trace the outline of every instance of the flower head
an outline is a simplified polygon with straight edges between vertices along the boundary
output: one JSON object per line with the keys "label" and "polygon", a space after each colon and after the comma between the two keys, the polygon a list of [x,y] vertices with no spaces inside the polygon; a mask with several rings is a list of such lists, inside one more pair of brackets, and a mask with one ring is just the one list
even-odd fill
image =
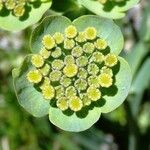
{"label": "flower head", "polygon": [[97,101],[101,99],[103,95],[101,89],[105,88],[109,88],[113,83],[114,76],[112,67],[116,65],[118,61],[117,55],[105,51],[108,46],[107,41],[98,37],[97,36],[97,30],[93,27],[87,27],[83,32],[78,32],[76,27],[71,25],[66,28],[63,33],[57,32],[52,35],[48,34],[43,36],[42,41],[41,40],[43,46],[38,54],[34,54],[31,58],[31,62],[33,66],[38,69],[35,71],[31,71],[27,74],[27,78],[30,82],[35,83],[39,83],[42,95],[45,99],[50,100],[54,98],[56,101],[56,107],[63,111],[69,109],[75,112],[79,111],[85,106],[89,106],[93,101]]}

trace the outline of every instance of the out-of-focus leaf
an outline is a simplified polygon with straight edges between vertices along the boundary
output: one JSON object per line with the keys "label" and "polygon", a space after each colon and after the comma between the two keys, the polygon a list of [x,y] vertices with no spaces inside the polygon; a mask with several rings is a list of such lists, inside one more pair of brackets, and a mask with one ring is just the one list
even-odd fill
{"label": "out-of-focus leaf", "polygon": [[140,128],[142,133],[145,133],[147,130],[149,126],[150,128],[150,103],[148,102],[144,104],[143,109],[139,117],[138,122]]}
{"label": "out-of-focus leaf", "polygon": [[142,17],[140,30],[139,35],[140,33],[140,39],[147,42],[150,41],[150,28],[149,30],[150,26],[150,1],[147,1],[147,3],[148,3],[143,12]]}
{"label": "out-of-focus leaf", "polygon": [[141,68],[137,74],[137,75],[133,81],[133,84],[132,84],[130,93],[134,94],[129,97],[129,101],[131,105],[133,115],[136,117],[137,117],[137,112],[138,114],[139,109],[143,94],[144,90],[150,86],[150,73],[149,69],[150,65],[150,58],[148,58],[144,63]]}
{"label": "out-of-focus leaf", "polygon": [[120,4],[113,1],[114,2],[110,1],[106,2],[105,4],[101,4],[98,0],[94,1],[96,0],[79,0],[80,3],[85,7],[94,13],[98,15],[103,17],[115,19],[122,18],[125,16],[125,11],[131,8],[138,3],[139,0],[125,0],[124,2],[120,2]]}
{"label": "out-of-focus leaf", "polygon": [[137,74],[137,75],[132,84],[131,91],[131,93],[138,94],[142,93],[149,85],[150,87],[150,70],[149,72],[150,66],[150,58],[148,58],[144,63],[141,68]]}
{"label": "out-of-focus leaf", "polygon": [[134,76],[138,69],[143,59],[146,55],[148,52],[148,48],[143,44],[145,43],[139,43],[135,45],[132,49],[130,53],[123,57],[126,59],[130,66],[132,71],[132,75]]}

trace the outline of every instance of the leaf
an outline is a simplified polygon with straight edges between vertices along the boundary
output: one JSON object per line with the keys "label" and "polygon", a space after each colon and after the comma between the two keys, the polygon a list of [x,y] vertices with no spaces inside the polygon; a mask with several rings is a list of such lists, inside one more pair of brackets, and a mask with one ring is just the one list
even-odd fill
{"label": "leaf", "polygon": [[103,17],[115,19],[123,18],[125,16],[125,12],[123,12],[131,8],[139,2],[139,0],[126,0],[125,2],[121,2],[117,4],[117,3],[109,1],[105,4],[106,5],[100,3],[100,2],[92,0],[79,0],[80,3],[89,10],[96,14],[101,16]]}
{"label": "leaf", "polygon": [[122,34],[119,27],[111,20],[99,17],[100,16],[90,15],[85,15],[87,16],[82,16],[73,21],[73,23],[77,28],[79,31],[83,31],[86,27],[92,26],[96,28],[98,36],[103,38],[106,39],[111,50],[111,52],[115,53],[117,56],[120,53],[123,48],[124,41],[123,38]]}
{"label": "leaf", "polygon": [[141,68],[137,74],[137,75],[134,80],[131,88],[131,93],[137,94],[137,95],[141,93],[143,93],[144,90],[149,86],[150,82],[150,72],[148,71],[150,66],[150,58],[149,58],[146,60],[145,61]]}
{"label": "leaf", "polygon": [[[123,58],[119,57],[119,59],[120,65],[119,70],[115,77],[116,79],[116,83],[115,81],[116,90],[114,87],[110,93],[110,95],[104,95],[104,97],[103,97],[106,101],[104,105],[101,108],[102,113],[106,113],[110,112],[114,110],[120,105],[121,105],[126,98],[128,94],[131,84],[132,76],[130,68],[128,64]],[[112,94],[115,93],[114,95]]]}
{"label": "leaf", "polygon": [[42,46],[42,42],[41,42],[44,35],[47,34],[54,34],[55,32],[59,32],[63,33],[65,28],[72,23],[71,22],[68,18],[67,18],[63,16],[51,16],[44,18],[40,25],[36,27],[32,34],[30,42],[31,50],[34,53],[40,52],[38,51],[40,50]]}
{"label": "leaf", "polygon": [[43,97],[41,93],[37,91],[37,90],[32,84],[27,81],[26,76],[27,72],[32,68],[32,66],[30,62],[31,55],[27,55],[25,59],[20,68],[17,68],[12,71],[12,75],[13,75],[15,91],[20,105],[26,110],[34,116],[36,117],[40,117],[45,115],[48,114],[49,108],[49,101],[46,101]]}
{"label": "leaf", "polygon": [[140,29],[139,33],[141,40],[148,42],[150,41],[150,32],[149,28],[150,24],[150,1],[146,2],[148,3],[143,12],[142,17]]}
{"label": "leaf", "polygon": [[130,66],[132,71],[132,75],[134,76],[138,69],[143,59],[146,55],[148,52],[148,48],[144,45],[145,44],[141,42],[141,43],[136,44],[131,50],[131,52],[125,56],[124,57],[126,61],[127,59],[127,63],[128,62]]}
{"label": "leaf", "polygon": [[49,112],[49,118],[51,122],[52,123],[58,127],[64,130],[69,131],[77,132],[85,130],[89,128],[96,122],[97,122],[100,116],[101,112],[100,108],[96,107],[91,110],[89,110],[87,116],[85,117],[80,117],[76,115],[76,113],[73,114],[68,116],[69,115],[64,114],[60,109],[54,107],[50,107]]}
{"label": "leaf", "polygon": [[[0,16],[0,28],[10,31],[19,31],[33,24],[34,24],[40,20],[43,15],[46,11],[47,10],[49,9],[52,3],[52,2],[53,1],[49,0],[46,2],[42,2],[39,7],[35,7],[31,4],[29,4],[28,9],[28,13],[26,13],[24,17],[19,18],[13,15],[12,14],[12,13],[7,14],[6,10],[2,15],[1,13]],[[37,3],[39,3],[38,1]]]}

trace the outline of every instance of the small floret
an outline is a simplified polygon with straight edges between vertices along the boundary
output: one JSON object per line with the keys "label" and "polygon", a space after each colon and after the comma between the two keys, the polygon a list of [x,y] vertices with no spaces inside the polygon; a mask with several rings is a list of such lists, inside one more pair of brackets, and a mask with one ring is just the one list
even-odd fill
{"label": "small floret", "polygon": [[72,96],[76,96],[77,92],[74,86],[70,86],[66,88],[65,94],[68,99],[72,97]]}
{"label": "small floret", "polygon": [[104,62],[105,60],[105,65],[109,67],[112,67],[116,65],[118,61],[118,59],[116,55],[111,53],[107,54],[109,55],[106,55],[105,59]]}
{"label": "small floret", "polygon": [[24,15],[25,11],[24,5],[20,4],[18,4],[18,6],[17,4],[13,10],[14,15],[18,17],[20,17]]}
{"label": "small floret", "polygon": [[54,82],[59,81],[61,77],[62,74],[61,71],[55,70],[53,70],[50,74],[49,76],[51,81]]}
{"label": "small floret", "polygon": [[69,99],[69,105],[70,109],[76,112],[77,111],[81,110],[83,106],[83,104],[80,98],[76,96],[72,97]]}
{"label": "small floret", "polygon": [[76,60],[77,65],[80,67],[85,67],[88,63],[88,58],[85,56],[80,56],[82,57],[78,57]]}
{"label": "small floret", "polygon": [[39,52],[41,56],[45,59],[48,59],[50,56],[51,52],[49,51],[44,47],[39,51],[41,52]]}
{"label": "small floret", "polygon": [[42,76],[40,72],[37,70],[32,70],[28,72],[27,77],[28,81],[32,83],[38,83],[42,80]]}
{"label": "small floret", "polygon": [[84,32],[79,32],[78,36],[75,38],[76,41],[80,43],[86,42],[86,38],[85,37]]}
{"label": "small floret", "polygon": [[61,70],[64,66],[64,62],[63,61],[59,59],[55,59],[51,64],[53,69],[57,70]]}
{"label": "small floret", "polygon": [[56,44],[59,44],[63,43],[64,39],[64,37],[62,33],[58,32],[56,32],[53,36],[53,37],[55,40]]}
{"label": "small floret", "polygon": [[72,51],[72,55],[75,57],[80,57],[82,55],[83,51],[81,47],[79,46],[77,46],[73,48]]}
{"label": "small floret", "polygon": [[93,27],[87,27],[85,30],[84,34],[86,39],[89,40],[94,40],[96,38],[97,34],[97,32],[95,28]]}
{"label": "small floret", "polygon": [[65,30],[65,34],[67,38],[74,38],[77,34],[77,30],[75,26],[72,25],[68,26]]}
{"label": "small floret", "polygon": [[108,45],[106,40],[104,39],[97,39],[95,43],[95,47],[100,50],[102,50],[106,49],[106,48]]}
{"label": "small floret", "polygon": [[43,87],[51,85],[50,84],[50,79],[48,77],[44,77],[44,79],[41,85],[40,86],[41,91],[43,88]]}
{"label": "small floret", "polygon": [[60,47],[56,47],[54,51],[52,51],[51,55],[53,58],[57,58],[61,56],[62,55],[62,51]]}
{"label": "small floret", "polygon": [[101,64],[104,60],[104,55],[102,53],[98,52],[94,52],[92,55],[91,59],[90,57],[90,62],[93,62]]}
{"label": "small floret", "polygon": [[75,45],[75,43],[73,39],[65,39],[64,42],[64,48],[67,49],[72,49]]}
{"label": "small floret", "polygon": [[100,99],[101,98],[101,94],[100,90],[94,87],[90,86],[87,90],[87,95],[92,101],[96,101]]}
{"label": "small floret", "polygon": [[91,99],[86,95],[88,94],[83,94],[82,99],[84,107],[85,106],[89,106],[91,103]]}
{"label": "small floret", "polygon": [[57,86],[55,88],[56,93],[56,97],[57,99],[64,96],[65,92],[64,87],[61,85]]}
{"label": "small floret", "polygon": [[91,76],[88,78],[88,82],[89,86],[92,86],[98,88],[99,86],[99,84],[97,76]]}
{"label": "small floret", "polygon": [[47,64],[45,64],[44,67],[43,67],[39,69],[40,73],[44,76],[48,75],[48,74],[50,70],[50,66]]}
{"label": "small floret", "polygon": [[32,64],[36,67],[38,68],[43,66],[44,62],[44,60],[42,56],[38,54],[34,54],[33,56],[32,54],[31,60]]}
{"label": "small floret", "polygon": [[5,3],[6,8],[9,10],[11,10],[15,8],[15,4],[16,5],[14,0],[7,0]]}
{"label": "small floret", "polygon": [[71,79],[64,75],[65,76],[62,76],[60,80],[60,84],[64,86],[64,87],[68,87],[71,83]]}
{"label": "small floret", "polygon": [[67,65],[68,64],[74,64],[75,62],[74,57],[71,55],[67,55],[64,59],[64,63]]}
{"label": "small floret", "polygon": [[74,84],[74,86],[75,86],[77,90],[82,91],[82,90],[86,90],[87,86],[87,84],[86,80],[82,79],[77,79]]}
{"label": "small floret", "polygon": [[107,88],[111,86],[113,82],[113,80],[111,76],[111,75],[104,73],[100,74],[98,77],[98,81],[100,85],[100,86],[105,87]]}
{"label": "small floret", "polygon": [[73,64],[68,65],[70,64],[66,65],[63,70],[63,73],[68,77],[73,77],[77,74],[78,70],[78,69],[77,65]]}
{"label": "small floret", "polygon": [[85,43],[83,46],[83,50],[85,53],[89,53],[89,54],[93,53],[93,52],[95,48],[94,44],[89,42]]}
{"label": "small floret", "polygon": [[55,47],[55,41],[51,35],[45,35],[42,40],[42,44],[46,47],[45,48],[49,50]]}
{"label": "small floret", "polygon": [[52,100],[50,99],[54,98],[55,94],[55,88],[54,90],[53,86],[49,85],[50,86],[44,86],[42,89],[42,93],[44,98],[48,100]]}
{"label": "small floret", "polygon": [[83,68],[79,68],[79,70],[77,76],[77,77],[82,79],[86,79],[88,74],[86,70]]}
{"label": "small floret", "polygon": [[113,73],[112,69],[109,68],[105,66],[101,68],[100,72],[103,73],[109,74],[112,78],[113,75]]}
{"label": "small floret", "polygon": [[97,75],[99,71],[99,67],[95,64],[93,63],[91,63],[89,64],[87,69],[89,74],[92,75]]}
{"label": "small floret", "polygon": [[62,97],[58,99],[56,104],[59,109],[63,111],[67,110],[68,108],[68,99],[66,97]]}

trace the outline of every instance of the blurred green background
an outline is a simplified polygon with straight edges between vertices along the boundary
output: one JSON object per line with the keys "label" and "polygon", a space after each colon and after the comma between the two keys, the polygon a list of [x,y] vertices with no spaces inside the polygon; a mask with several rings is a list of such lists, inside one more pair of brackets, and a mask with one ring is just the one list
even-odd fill
{"label": "blurred green background", "polygon": [[[121,27],[125,40],[124,50],[121,54],[129,63],[132,69],[133,75],[133,80],[130,92],[126,100],[119,108],[112,112],[107,114],[103,114],[99,121],[92,127],[86,131],[78,133],[65,132],[54,126],[48,121],[48,116],[41,118],[34,118],[22,108],[19,105],[13,88],[13,84],[11,72],[13,68],[19,66],[26,54],[30,53],[29,42],[30,35],[34,26],[28,28],[21,32],[13,33],[2,30],[0,30],[0,150],[150,150],[150,0],[144,0],[130,10],[129,10],[125,18],[114,21]],[[47,11],[46,15],[50,15],[54,14],[67,16],[72,20],[82,15],[89,14],[93,14],[84,8],[75,0],[54,0],[51,9]]]}

